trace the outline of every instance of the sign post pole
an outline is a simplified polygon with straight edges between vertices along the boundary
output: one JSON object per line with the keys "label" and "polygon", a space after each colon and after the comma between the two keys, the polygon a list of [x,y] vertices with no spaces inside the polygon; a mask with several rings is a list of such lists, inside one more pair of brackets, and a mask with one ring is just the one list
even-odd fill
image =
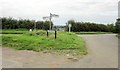
{"label": "sign post pole", "polygon": [[47,29],[47,31],[47,38],[49,34],[48,31]]}
{"label": "sign post pole", "polygon": [[69,26],[69,33],[71,30],[71,24],[67,25]]}
{"label": "sign post pole", "polygon": [[57,31],[55,29],[55,40],[57,37]]}
{"label": "sign post pole", "polygon": [[59,15],[53,14],[50,13],[50,16],[44,17],[42,18],[45,19],[49,19],[50,23],[49,31],[50,30],[51,32],[52,28],[51,30],[52,27],[51,25],[52,23],[52,17],[59,17]]}
{"label": "sign post pole", "polygon": [[52,23],[51,22],[52,14],[50,12],[50,32],[51,30],[51,25]]}

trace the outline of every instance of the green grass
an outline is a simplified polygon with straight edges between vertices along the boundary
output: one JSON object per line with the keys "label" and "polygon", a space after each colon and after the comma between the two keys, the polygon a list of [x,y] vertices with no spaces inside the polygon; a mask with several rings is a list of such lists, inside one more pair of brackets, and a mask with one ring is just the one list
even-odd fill
{"label": "green grass", "polygon": [[111,34],[111,32],[75,32],[73,33],[80,34]]}
{"label": "green grass", "polygon": [[120,34],[115,35],[119,38],[120,38]]}
{"label": "green grass", "polygon": [[61,52],[78,55],[78,54],[82,55],[86,55],[87,53],[87,49],[86,49],[84,40],[80,37],[75,34],[76,33],[61,32],[57,32],[57,39],[54,38],[54,33],[49,33],[49,37],[46,36],[46,31],[39,30],[41,31],[33,32],[28,32],[24,34],[3,34],[2,37],[2,45],[6,47],[10,47],[20,50],[31,50],[39,52],[40,51],[47,51],[45,50],[55,52]]}
{"label": "green grass", "polygon": [[30,30],[24,29],[2,29],[4,30],[0,30],[2,33],[3,34],[23,34],[29,31]]}

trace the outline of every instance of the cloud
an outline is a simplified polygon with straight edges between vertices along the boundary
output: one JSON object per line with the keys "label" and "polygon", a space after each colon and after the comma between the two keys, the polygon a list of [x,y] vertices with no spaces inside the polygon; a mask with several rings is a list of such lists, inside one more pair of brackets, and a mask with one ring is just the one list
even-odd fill
{"label": "cloud", "polygon": [[[115,20],[117,17],[118,12],[118,8],[116,7],[118,7],[117,3],[118,5],[118,0],[113,0],[115,1],[111,0],[1,0],[0,3],[0,7],[3,7],[1,8],[0,9],[3,11],[1,12],[3,17],[8,17],[10,16],[16,18],[21,18],[19,17],[29,19],[42,20],[43,15],[44,16],[48,16],[50,12],[53,13],[59,14],[60,16],[60,17],[53,20],[55,24],[60,25],[66,24],[67,20],[71,19],[75,19],[77,21],[92,21],[102,23],[111,23],[115,22]],[[106,18],[105,20],[102,18]]]}
{"label": "cloud", "polygon": [[118,16],[120,19],[120,2],[119,0],[118,7]]}

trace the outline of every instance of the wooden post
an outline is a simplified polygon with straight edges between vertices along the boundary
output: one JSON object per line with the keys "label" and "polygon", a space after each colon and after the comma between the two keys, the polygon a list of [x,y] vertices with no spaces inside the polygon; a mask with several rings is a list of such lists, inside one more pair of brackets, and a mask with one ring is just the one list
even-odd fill
{"label": "wooden post", "polygon": [[47,29],[47,31],[47,38],[49,34],[48,31]]}
{"label": "wooden post", "polygon": [[57,37],[57,31],[55,29],[55,40]]}

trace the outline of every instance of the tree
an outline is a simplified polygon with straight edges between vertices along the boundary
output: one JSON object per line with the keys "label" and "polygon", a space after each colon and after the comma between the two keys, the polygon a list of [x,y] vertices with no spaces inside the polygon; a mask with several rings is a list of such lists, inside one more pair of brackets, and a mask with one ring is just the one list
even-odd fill
{"label": "tree", "polygon": [[45,30],[49,30],[50,28],[50,21],[45,21],[43,25],[43,29]]}
{"label": "tree", "polygon": [[[8,18],[4,17],[5,18],[0,18],[0,19],[2,22],[2,29],[17,29],[21,28],[28,29],[34,29],[35,28],[35,24],[36,24],[36,28],[39,29],[49,30],[50,25],[50,21],[44,21],[46,22],[40,21],[36,21],[35,23],[35,20],[23,19],[17,20],[12,18]],[[51,29],[53,27],[53,23],[51,21]]]}
{"label": "tree", "polygon": [[115,29],[116,31],[114,32],[120,33],[120,18],[118,18],[116,23],[115,24]]}
{"label": "tree", "polygon": [[18,27],[18,25],[17,20],[16,20],[12,18],[0,18],[2,21],[2,25],[3,27],[1,28],[6,29],[17,29]]}
{"label": "tree", "polygon": [[109,30],[107,31],[111,32],[114,32],[115,30],[115,26],[112,24],[107,24],[107,26]]}
{"label": "tree", "polygon": [[67,28],[68,30],[68,25],[71,24],[71,31],[75,31],[76,26],[75,25],[75,21],[73,20],[69,20],[67,24]]}
{"label": "tree", "polygon": [[113,32],[114,28],[114,25],[112,24],[107,25],[103,24],[99,24],[87,22],[76,22],[73,20],[69,20],[67,24],[66,25],[66,29],[68,32],[68,24],[72,24],[71,30],[74,32],[87,31],[96,31],[109,32]]}
{"label": "tree", "polygon": [[37,27],[35,28],[40,29],[44,29],[44,27],[43,23],[44,25],[43,21],[37,21],[36,24]]}

